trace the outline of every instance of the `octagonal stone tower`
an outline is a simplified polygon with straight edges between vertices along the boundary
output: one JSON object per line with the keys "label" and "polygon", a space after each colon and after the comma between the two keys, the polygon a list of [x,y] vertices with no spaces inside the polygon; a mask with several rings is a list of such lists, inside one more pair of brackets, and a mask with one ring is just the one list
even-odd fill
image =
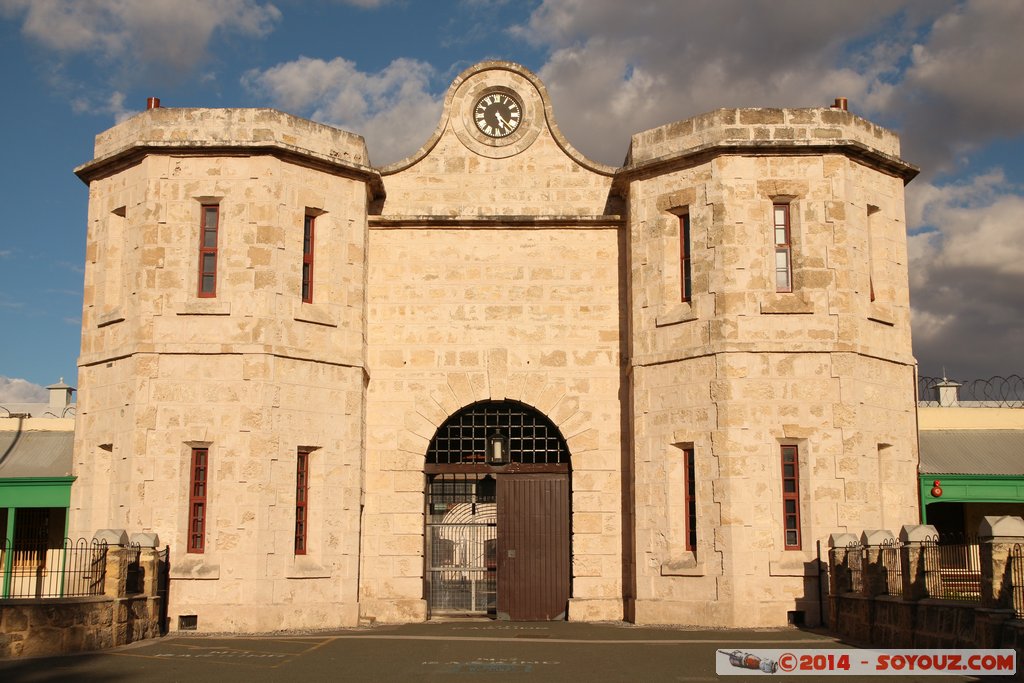
{"label": "octagonal stone tower", "polygon": [[97,136],[95,159],[76,171],[91,186],[71,529],[83,535],[102,527],[155,532],[171,547],[170,621],[209,631],[258,631],[422,620],[452,614],[750,626],[817,620],[816,541],[841,528],[893,528],[914,515],[916,452],[902,186],[916,171],[900,159],[895,135],[837,108],[721,110],[635,135],[625,165],[617,169],[587,160],[560,134],[544,84],[520,65],[487,61],[464,71],[449,88],[437,128],[417,153],[388,167],[372,168],[361,137],[271,110],[151,109]]}
{"label": "octagonal stone tower", "polygon": [[[180,615],[196,615],[202,630],[257,631],[354,623],[356,619],[365,376],[366,207],[380,181],[368,166],[364,143],[358,136],[271,110],[155,109],[144,112],[97,137],[95,159],[77,171],[90,188],[80,377],[88,387],[80,399],[76,441],[73,526],[84,536],[106,527],[155,532],[171,547],[171,626]],[[308,506],[306,555],[295,554],[296,457],[302,448],[310,453],[308,497],[333,501],[331,506]],[[310,302],[302,301],[303,225],[306,216],[315,216],[317,255]],[[214,255],[214,287],[203,281],[203,257]]]}
{"label": "octagonal stone tower", "polygon": [[897,136],[841,109],[725,109],[636,134],[618,182],[628,183],[633,461],[637,622],[694,623],[761,626],[818,620],[817,542],[832,528],[859,528],[861,522],[895,526],[916,516],[916,498],[906,485],[916,468],[914,365],[911,350],[903,186],[917,171],[900,160]]}

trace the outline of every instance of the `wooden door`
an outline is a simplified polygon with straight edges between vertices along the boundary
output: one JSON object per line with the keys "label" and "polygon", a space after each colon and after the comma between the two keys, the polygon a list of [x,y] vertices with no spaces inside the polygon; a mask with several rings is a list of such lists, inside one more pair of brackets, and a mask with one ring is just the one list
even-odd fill
{"label": "wooden door", "polygon": [[569,595],[570,565],[569,533],[570,529],[568,474],[559,473],[545,474],[519,474],[499,475],[497,485],[498,528],[497,533],[497,578],[498,582],[497,615],[499,619],[522,621],[559,620],[566,618]]}

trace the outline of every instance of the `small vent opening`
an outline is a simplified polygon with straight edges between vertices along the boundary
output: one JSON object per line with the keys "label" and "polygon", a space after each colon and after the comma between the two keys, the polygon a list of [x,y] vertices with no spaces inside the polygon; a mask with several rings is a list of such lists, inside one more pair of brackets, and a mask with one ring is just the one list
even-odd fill
{"label": "small vent opening", "polygon": [[178,620],[178,630],[197,630],[198,622],[198,615],[179,615]]}

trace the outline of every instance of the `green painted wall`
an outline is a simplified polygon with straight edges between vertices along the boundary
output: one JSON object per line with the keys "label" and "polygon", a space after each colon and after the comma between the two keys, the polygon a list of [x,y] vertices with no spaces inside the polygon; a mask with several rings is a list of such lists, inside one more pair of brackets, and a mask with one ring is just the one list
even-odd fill
{"label": "green painted wall", "polygon": [[56,477],[54,478],[32,478],[0,479],[0,508],[51,508],[56,507],[69,508],[71,486],[76,477]]}
{"label": "green painted wall", "polygon": [[[949,475],[921,474],[919,478],[922,522],[927,524],[927,506],[932,503],[1024,503],[1024,477],[1013,475]],[[935,480],[939,480],[942,493],[940,497],[933,496],[931,492]]]}

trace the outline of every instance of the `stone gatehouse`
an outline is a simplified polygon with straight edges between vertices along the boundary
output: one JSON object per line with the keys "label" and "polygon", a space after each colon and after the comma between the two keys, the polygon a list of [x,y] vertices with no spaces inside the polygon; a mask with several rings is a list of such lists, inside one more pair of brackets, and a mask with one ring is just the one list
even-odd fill
{"label": "stone gatehouse", "polygon": [[254,631],[416,621],[459,613],[514,619],[616,620],[714,626],[765,626],[818,618],[817,542],[839,529],[887,528],[916,515],[916,447],[903,188],[917,170],[900,159],[896,135],[842,109],[723,109],[635,134],[621,168],[585,159],[560,133],[543,83],[515,63],[485,62],[467,69],[449,87],[438,126],[415,155],[375,168],[360,136],[269,109],[152,108],[97,136],[94,159],[75,170],[90,190],[71,527],[76,536],[106,527],[156,533],[171,546],[170,621],[210,631]]}

